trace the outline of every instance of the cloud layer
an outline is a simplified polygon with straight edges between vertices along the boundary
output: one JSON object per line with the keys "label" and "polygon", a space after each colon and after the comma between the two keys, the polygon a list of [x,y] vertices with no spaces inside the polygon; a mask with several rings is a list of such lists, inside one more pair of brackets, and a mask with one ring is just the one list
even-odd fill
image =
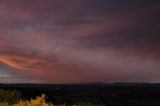
{"label": "cloud layer", "polygon": [[150,0],[105,0],[62,0],[36,0],[32,1],[20,0],[8,1],[4,0],[0,0],[0,82],[26,82],[69,83],[92,82],[97,82],[101,81],[106,82],[124,81],[126,82],[130,81],[147,82],[159,82],[160,70],[160,28],[159,24],[160,14],[159,16],[160,8],[160,2],[157,0],[152,1]]}

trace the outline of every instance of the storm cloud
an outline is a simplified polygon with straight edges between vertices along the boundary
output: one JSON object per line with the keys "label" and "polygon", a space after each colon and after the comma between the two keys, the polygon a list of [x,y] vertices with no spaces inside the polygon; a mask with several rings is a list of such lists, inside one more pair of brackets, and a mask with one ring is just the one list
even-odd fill
{"label": "storm cloud", "polygon": [[14,82],[21,83],[25,82],[38,83],[71,83],[94,82],[121,82],[159,82],[160,70],[160,20],[160,1],[158,0],[82,0],[27,0],[16,0],[12,1],[0,0],[0,82],[5,83],[10,83]]}

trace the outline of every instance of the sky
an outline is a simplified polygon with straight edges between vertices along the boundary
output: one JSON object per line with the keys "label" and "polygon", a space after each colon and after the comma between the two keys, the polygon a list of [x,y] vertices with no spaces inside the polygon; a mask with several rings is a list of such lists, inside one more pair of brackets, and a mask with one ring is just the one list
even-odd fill
{"label": "sky", "polygon": [[0,83],[78,83],[101,82],[160,82],[160,0],[0,0]]}

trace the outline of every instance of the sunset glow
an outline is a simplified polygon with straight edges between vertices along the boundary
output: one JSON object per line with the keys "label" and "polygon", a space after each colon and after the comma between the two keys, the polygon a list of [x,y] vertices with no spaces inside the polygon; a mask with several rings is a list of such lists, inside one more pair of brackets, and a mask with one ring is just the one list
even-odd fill
{"label": "sunset glow", "polygon": [[22,83],[26,82],[31,83],[76,83],[99,82],[160,82],[160,20],[159,22],[160,16],[159,14],[160,10],[160,1],[156,0],[12,0],[0,0],[0,83]]}

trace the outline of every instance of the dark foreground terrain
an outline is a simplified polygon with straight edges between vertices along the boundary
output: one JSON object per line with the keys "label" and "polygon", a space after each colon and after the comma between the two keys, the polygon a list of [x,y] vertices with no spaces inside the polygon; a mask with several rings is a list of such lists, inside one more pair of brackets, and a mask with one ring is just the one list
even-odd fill
{"label": "dark foreground terrain", "polygon": [[15,90],[20,92],[24,100],[27,100],[31,98],[35,98],[37,96],[42,94],[46,94],[46,101],[54,102],[56,104],[60,104],[65,103],[68,105],[80,102],[84,102],[85,101],[96,104],[105,104],[108,106],[160,106],[160,84],[143,84],[129,83],[125,84],[121,83],[116,83],[114,84],[65,84],[67,85],[49,84],[0,84],[0,88],[4,89],[5,90]]}

